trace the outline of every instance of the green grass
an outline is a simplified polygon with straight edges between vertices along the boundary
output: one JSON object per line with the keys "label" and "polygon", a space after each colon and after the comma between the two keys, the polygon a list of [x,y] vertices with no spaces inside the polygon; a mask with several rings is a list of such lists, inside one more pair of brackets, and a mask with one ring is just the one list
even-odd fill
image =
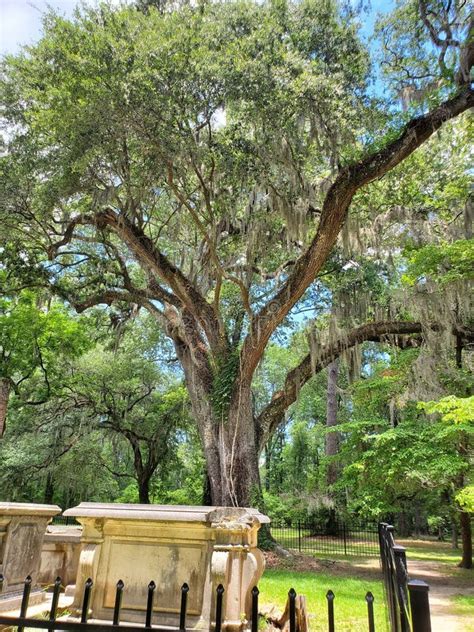
{"label": "green grass", "polygon": [[406,539],[408,540],[398,540],[396,541],[406,547],[407,559],[424,561],[424,560],[437,562],[441,564],[447,564],[454,566],[460,562],[462,554],[460,549],[453,549],[449,543]]}
{"label": "green grass", "polygon": [[261,604],[271,604],[277,606],[282,612],[286,602],[289,588],[294,588],[298,594],[305,595],[310,619],[311,632],[327,632],[327,601],[325,595],[330,588],[335,594],[335,621],[337,632],[366,632],[368,628],[367,623],[367,608],[365,596],[369,590],[374,594],[375,600],[374,605],[376,632],[382,632],[387,629],[386,624],[382,582],[374,579],[368,580],[318,572],[302,572],[268,569],[265,573],[259,584]]}
{"label": "green grass", "polygon": [[454,613],[458,615],[473,615],[474,611],[474,595],[457,595],[452,598],[453,608]]}

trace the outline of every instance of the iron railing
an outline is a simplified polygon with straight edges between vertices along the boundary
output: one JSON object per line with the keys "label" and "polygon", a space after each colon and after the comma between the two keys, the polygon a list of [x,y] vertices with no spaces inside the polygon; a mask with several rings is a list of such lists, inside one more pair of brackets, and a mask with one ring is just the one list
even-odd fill
{"label": "iron railing", "polygon": [[409,581],[405,548],[396,544],[394,537],[394,527],[385,523],[379,523],[379,536],[380,554],[385,594],[388,610],[390,628],[391,632],[431,632],[431,623],[428,593],[429,587],[426,582],[419,580]]}
{"label": "iron railing", "polygon": [[353,556],[379,556],[378,524],[374,522],[351,521],[338,518],[329,523],[308,521],[284,522],[273,521],[271,527],[272,535],[281,546],[287,549],[310,554]]}
{"label": "iron railing", "polygon": [[[24,632],[25,628],[43,629],[48,631],[61,630],[73,632],[116,632],[120,627],[126,632],[186,632],[186,616],[189,587],[186,583],[182,585],[179,618],[179,627],[162,627],[153,625],[153,607],[156,585],[153,581],[148,584],[147,591],[146,608],[143,625],[125,623],[121,625],[121,613],[122,599],[125,588],[124,582],[119,580],[116,585],[116,591],[112,623],[105,623],[89,620],[93,583],[90,578],[85,582],[81,609],[77,617],[65,617],[58,613],[59,597],[62,589],[61,578],[57,578],[54,583],[50,609],[47,618],[38,618],[28,617],[28,606],[33,579],[29,575],[25,580],[19,615],[14,617],[0,614],[0,626],[17,627],[19,632]],[[224,587],[220,585],[216,587],[215,602],[215,620],[211,625],[212,632],[222,632]],[[259,632],[259,590],[256,586],[252,589],[251,620],[249,624],[251,632]],[[289,607],[289,632],[298,632],[297,623],[296,591],[292,588],[288,593]],[[335,593],[330,589],[326,595],[327,602],[328,632],[335,632]],[[374,605],[374,596],[369,591],[365,597],[367,608],[367,632],[375,632]],[[0,574],[0,593],[4,579]]]}

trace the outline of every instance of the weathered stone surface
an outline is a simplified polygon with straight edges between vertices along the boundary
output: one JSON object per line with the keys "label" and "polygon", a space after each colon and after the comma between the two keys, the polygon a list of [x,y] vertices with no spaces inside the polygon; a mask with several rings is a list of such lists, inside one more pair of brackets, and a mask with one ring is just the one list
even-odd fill
{"label": "weathered stone surface", "polygon": [[29,575],[33,578],[32,587],[34,590],[37,580],[43,543],[47,525],[53,516],[62,511],[57,505],[41,505],[22,503],[0,503],[0,571],[4,576],[2,597],[5,601],[12,594],[22,590],[25,578]]}
{"label": "weathered stone surface", "polygon": [[66,511],[65,515],[74,516],[83,526],[82,544],[74,605],[78,612],[81,608],[83,587],[87,578],[91,577],[94,582],[91,605],[91,617],[98,619],[112,619],[116,582],[121,578],[125,584],[122,621],[143,622],[145,613],[148,583],[152,580],[157,584],[154,603],[154,623],[158,625],[178,625],[181,587],[185,581],[189,586],[187,615],[187,628],[207,629],[212,625],[215,609],[215,589],[221,582],[225,588],[223,616],[223,627],[230,631],[243,629],[250,614],[251,588],[258,583],[264,568],[264,557],[257,547],[257,534],[260,524],[270,522],[268,518],[254,509],[182,506],[126,505],[83,503],[76,508]]}
{"label": "weathered stone surface", "polygon": [[57,576],[61,577],[63,585],[68,585],[75,582],[78,568],[81,545],[81,538],[82,530],[80,527],[54,526],[50,525],[47,529],[44,540],[41,555],[40,567],[38,577],[38,582],[42,585],[52,584]]}

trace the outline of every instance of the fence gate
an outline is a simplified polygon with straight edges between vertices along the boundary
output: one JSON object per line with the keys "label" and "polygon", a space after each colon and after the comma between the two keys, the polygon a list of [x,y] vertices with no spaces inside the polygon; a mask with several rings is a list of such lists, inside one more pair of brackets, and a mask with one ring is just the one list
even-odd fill
{"label": "fence gate", "polygon": [[396,544],[394,538],[394,527],[385,523],[379,523],[379,532],[380,553],[386,599],[389,613],[389,619],[391,632],[431,632],[431,623],[428,593],[430,588],[426,582],[419,580],[413,580],[409,581],[408,576],[405,548]]}

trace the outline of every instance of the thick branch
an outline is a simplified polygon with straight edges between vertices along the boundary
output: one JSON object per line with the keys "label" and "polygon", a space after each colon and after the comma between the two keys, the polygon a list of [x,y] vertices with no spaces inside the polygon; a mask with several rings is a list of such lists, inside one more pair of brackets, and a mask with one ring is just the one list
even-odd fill
{"label": "thick branch", "polygon": [[243,380],[250,381],[271,335],[314,280],[328,258],[346,218],[349,206],[358,189],[381,177],[404,160],[429,138],[446,121],[455,117],[474,105],[474,92],[466,85],[458,94],[425,115],[412,119],[406,126],[399,138],[380,151],[370,155],[356,164],[342,169],[328,192],[324,202],[320,222],[315,237],[307,250],[297,261],[287,281],[277,293],[252,320],[251,329],[244,343],[241,356],[242,376]]}
{"label": "thick branch", "polygon": [[[385,321],[365,324],[352,330],[345,336],[322,348],[321,352],[317,358],[312,360],[311,355],[306,355],[300,363],[288,373],[283,388],[275,393],[271,401],[258,417],[257,422],[257,431],[260,449],[264,447],[267,440],[283,420],[286,411],[290,405],[296,401],[299,392],[303,385],[316,373],[322,370],[341,355],[343,351],[363,342],[389,342],[387,336],[391,335],[402,336],[413,334],[422,334],[422,326],[420,322]],[[464,339],[470,340],[474,338],[474,332],[460,328],[455,331]],[[408,346],[404,343],[399,343],[403,346]],[[436,325],[432,325],[435,330]]]}
{"label": "thick branch", "polygon": [[[193,313],[205,332],[211,346],[215,349],[221,349],[225,344],[225,340],[219,320],[212,307],[184,274],[168,260],[166,256],[156,249],[151,239],[138,227],[132,224],[127,218],[118,215],[112,209],[107,209],[98,214],[95,221],[99,227],[107,226],[114,230],[127,245],[136,258],[145,268],[165,281],[188,310]],[[175,301],[169,300],[172,305]]]}

